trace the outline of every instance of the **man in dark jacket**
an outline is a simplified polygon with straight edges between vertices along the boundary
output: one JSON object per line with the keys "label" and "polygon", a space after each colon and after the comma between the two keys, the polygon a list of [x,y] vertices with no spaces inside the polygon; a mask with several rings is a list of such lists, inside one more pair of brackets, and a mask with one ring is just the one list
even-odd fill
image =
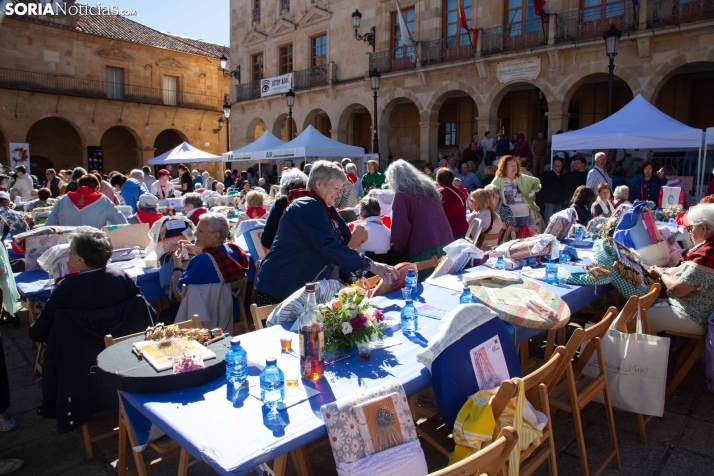
{"label": "man in dark jacket", "polygon": [[46,170],[47,188],[49,188],[51,192],[51,198],[57,198],[60,192],[59,187],[60,180],[57,176],[55,170],[50,168]]}
{"label": "man in dark jacket", "polygon": [[566,179],[566,200],[570,201],[576,189],[582,185],[586,185],[587,179],[587,171],[585,171],[585,162],[583,158],[579,157],[574,157],[571,162],[571,170]]}
{"label": "man in dark jacket", "polygon": [[547,223],[552,215],[563,209],[566,201],[565,182],[562,172],[563,168],[563,161],[559,158],[554,158],[552,170],[544,173],[541,177],[542,188],[540,193],[543,197],[544,206],[544,220]]}

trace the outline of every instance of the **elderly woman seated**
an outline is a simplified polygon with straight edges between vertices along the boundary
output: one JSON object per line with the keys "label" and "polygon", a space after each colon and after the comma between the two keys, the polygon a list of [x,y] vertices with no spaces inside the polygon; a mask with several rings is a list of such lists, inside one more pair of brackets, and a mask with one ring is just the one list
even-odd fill
{"label": "elderly woman seated", "polygon": [[209,211],[204,206],[203,200],[200,194],[193,192],[182,195],[181,201],[183,209],[183,214],[194,223],[194,225],[198,223],[202,215]]}
{"label": "elderly woman seated", "polygon": [[366,256],[374,260],[378,260],[384,262],[388,260],[387,255],[391,249],[390,229],[385,226],[380,218],[381,212],[381,208],[378,200],[373,197],[366,197],[361,200],[359,213],[361,220],[355,225],[350,242],[348,244],[349,247],[359,252],[364,252]]}
{"label": "elderly woman seated", "polygon": [[256,190],[249,192],[246,196],[246,210],[239,215],[239,222],[252,219],[260,219],[264,217],[266,213],[264,206],[264,200],[266,195]]}
{"label": "elderly woman seated", "polygon": [[362,277],[370,271],[391,282],[398,277],[394,267],[375,262],[347,246],[351,238],[349,229],[334,207],[335,200],[339,197],[346,178],[342,169],[327,161],[317,161],[313,165],[307,184],[307,190],[295,190],[290,195],[292,201],[283,214],[270,251],[263,261],[257,280],[257,302],[259,306],[279,303],[307,283],[322,279],[342,279],[350,282]]}
{"label": "elderly woman seated", "polygon": [[45,224],[47,226],[89,226],[100,229],[107,224],[126,224],[127,220],[110,199],[98,192],[99,182],[94,175],[84,175],[77,183],[78,187],[76,191],[70,192],[60,198],[53,208]]}
{"label": "elderly woman seated", "polygon": [[631,205],[631,202],[628,201],[629,193],[629,187],[625,185],[622,185],[615,188],[613,196],[613,205],[616,210],[620,205]]}
{"label": "elderly woman seated", "polygon": [[292,190],[303,190],[307,185],[307,175],[296,168],[292,168],[283,172],[281,179],[279,196],[273,204],[267,216],[265,226],[261,238],[261,243],[266,249],[270,249],[277,232],[279,222],[286,208],[292,200],[289,196]]}
{"label": "elderly woman seated", "polygon": [[[174,299],[182,302],[175,320],[180,322],[190,319],[193,314],[198,314],[208,328],[220,327],[230,333],[233,321],[241,309],[237,300],[236,290],[245,289],[244,277],[249,265],[248,257],[236,244],[227,242],[229,235],[229,225],[225,216],[217,213],[206,213],[201,216],[195,232],[196,241],[194,245],[186,241],[181,244],[193,256],[184,271],[182,267],[183,261],[181,250],[174,252],[174,266],[171,287]],[[196,294],[192,294],[192,289],[198,290]],[[188,287],[184,295],[184,286]]]}
{"label": "elderly woman seated", "polygon": [[47,188],[42,188],[37,191],[37,199],[29,202],[24,211],[28,213],[37,208],[52,207],[58,200],[51,198],[51,191]]}
{"label": "elderly woman seated", "polygon": [[163,215],[157,211],[159,200],[156,196],[149,193],[145,193],[140,196],[137,205],[138,211],[129,219],[135,223],[147,223],[150,228],[157,220],[161,219]]}
{"label": "elderly woman seated", "polygon": [[713,309],[711,298],[714,293],[714,204],[698,204],[688,211],[687,217],[690,224],[687,228],[691,233],[695,246],[688,251],[678,267],[664,268],[653,266],[649,268],[650,274],[658,278],[668,297],[668,306],[654,306],[647,312],[652,334],[667,330],[675,331],[688,334],[703,335],[707,333],[708,319]]}
{"label": "elderly woman seated", "polygon": [[476,217],[481,220],[481,241],[480,246],[484,249],[498,246],[498,238],[490,238],[487,242],[483,236],[496,234],[502,231],[505,227],[504,223],[494,209],[493,205],[492,194],[488,191],[481,188],[470,193],[470,204],[472,212],[468,217],[469,227]]}
{"label": "elderly woman seated", "polygon": [[76,229],[70,239],[69,252],[69,265],[79,270],[78,274],[67,276],[58,283],[40,314],[29,330],[30,339],[47,344],[43,366],[42,405],[37,412],[47,418],[56,418],[60,434],[80,427],[87,422],[94,412],[117,406],[116,393],[99,382],[97,374],[91,370],[96,364],[97,355],[105,348],[103,337],[107,334],[122,336],[142,331],[155,322],[156,313],[146,300],[132,278],[119,268],[106,266],[112,254],[112,243],[106,233],[91,227],[81,226]]}

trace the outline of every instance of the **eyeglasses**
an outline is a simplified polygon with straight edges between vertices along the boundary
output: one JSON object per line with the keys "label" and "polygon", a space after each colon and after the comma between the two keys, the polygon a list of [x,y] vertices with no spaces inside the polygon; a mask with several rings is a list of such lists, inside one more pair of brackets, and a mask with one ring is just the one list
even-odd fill
{"label": "eyeglasses", "polygon": [[698,223],[694,223],[686,226],[687,231],[691,233],[692,232],[694,227],[700,224]]}

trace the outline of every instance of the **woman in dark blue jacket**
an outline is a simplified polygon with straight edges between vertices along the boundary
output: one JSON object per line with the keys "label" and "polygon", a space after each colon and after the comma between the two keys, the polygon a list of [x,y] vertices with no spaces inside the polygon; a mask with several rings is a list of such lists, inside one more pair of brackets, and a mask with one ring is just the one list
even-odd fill
{"label": "woman in dark blue jacket", "polygon": [[342,169],[327,161],[318,161],[313,165],[307,184],[307,190],[293,190],[290,196],[290,203],[280,219],[277,232],[270,251],[262,263],[256,285],[258,306],[277,304],[308,283],[322,279],[341,279],[349,281],[362,277],[368,272],[372,272],[391,282],[397,278],[397,272],[393,267],[375,262],[347,246],[351,237],[347,226],[334,207],[335,200],[339,197],[346,177]]}
{"label": "woman in dark blue jacket", "polygon": [[663,168],[655,175],[654,168],[651,162],[645,162],[642,167],[643,175],[638,175],[632,179],[629,186],[630,190],[629,198],[632,203],[638,200],[650,201],[657,203],[659,199],[659,194],[661,187],[667,184],[667,179],[664,174]]}

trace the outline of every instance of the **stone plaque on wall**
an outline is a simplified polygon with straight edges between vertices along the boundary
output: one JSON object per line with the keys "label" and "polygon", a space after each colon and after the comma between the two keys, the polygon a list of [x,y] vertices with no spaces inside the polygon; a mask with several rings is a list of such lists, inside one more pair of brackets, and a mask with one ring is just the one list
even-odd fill
{"label": "stone plaque on wall", "polygon": [[541,62],[540,57],[526,59],[501,62],[497,63],[497,75],[498,79],[502,85],[515,80],[522,80],[535,81],[541,70]]}

